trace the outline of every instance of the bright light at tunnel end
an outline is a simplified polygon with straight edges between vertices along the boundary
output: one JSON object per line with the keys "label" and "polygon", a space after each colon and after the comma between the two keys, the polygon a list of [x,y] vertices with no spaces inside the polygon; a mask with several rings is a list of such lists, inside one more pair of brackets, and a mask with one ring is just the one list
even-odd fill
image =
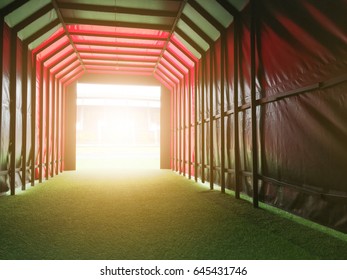
{"label": "bright light at tunnel end", "polygon": [[160,102],[161,88],[157,86],[123,85],[103,84],[97,84],[77,83],[77,122],[76,126],[77,132],[77,168],[159,168],[160,162]]}

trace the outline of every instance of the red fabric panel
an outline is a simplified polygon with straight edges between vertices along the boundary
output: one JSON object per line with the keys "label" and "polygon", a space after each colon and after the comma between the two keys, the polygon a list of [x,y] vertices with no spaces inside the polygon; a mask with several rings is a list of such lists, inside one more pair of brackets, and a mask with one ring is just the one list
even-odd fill
{"label": "red fabric panel", "polygon": [[323,81],[337,76],[346,71],[347,64],[345,59],[347,55],[347,27],[345,19],[345,11],[346,1],[306,1],[294,0],[283,5],[282,1],[259,1],[259,33],[261,37],[258,47],[258,57],[259,61],[258,68],[258,91],[263,91],[266,97],[281,92],[312,84],[318,81]]}
{"label": "red fabric panel", "polygon": [[60,50],[60,48],[56,50],[58,52],[55,54],[50,56],[48,60],[47,58],[44,64],[45,66],[46,67],[50,69],[55,66],[67,57],[72,55],[74,52],[73,48],[69,45],[65,47],[63,46]]}
{"label": "red fabric panel", "polygon": [[[32,51],[33,55],[36,54],[38,54],[46,48],[50,48],[51,45],[54,45],[54,42],[58,40],[58,38],[63,38],[61,37],[65,36],[65,32],[63,28],[61,26],[53,35],[52,34],[50,38],[46,40]],[[52,51],[55,48],[51,48]]]}
{"label": "red fabric panel", "polygon": [[175,35],[174,33],[171,37],[170,43],[168,44],[168,48],[172,48],[180,57],[185,57],[189,59],[192,63],[192,64],[198,62],[199,59],[194,56],[179,40]]}
{"label": "red fabric panel", "polygon": [[77,60],[75,60],[69,64],[64,68],[58,72],[56,74],[56,78],[59,79],[60,79],[66,76],[67,75],[77,67],[81,66],[81,65],[80,61],[76,59]]}
{"label": "red fabric panel", "polygon": [[66,57],[61,57],[60,61],[54,64],[55,65],[51,68],[50,69],[52,73],[57,73],[59,72],[67,66],[74,62],[78,60],[78,59],[75,53],[73,53]]}
{"label": "red fabric panel", "polygon": [[120,66],[129,66],[152,67],[153,70],[157,62],[149,62],[131,61],[114,61],[110,60],[92,59],[83,59],[83,63],[87,65],[97,65]]}
{"label": "red fabric panel", "polygon": [[163,57],[160,61],[159,65],[160,65],[165,68],[169,71],[179,79],[183,79],[184,75],[183,73],[176,68],[171,64],[164,58]]}
{"label": "red fabric panel", "polygon": [[157,71],[159,70],[163,73],[170,79],[174,82],[177,83],[179,83],[179,79],[165,67],[161,64],[158,64]]}
{"label": "red fabric panel", "polygon": [[120,27],[103,26],[85,25],[68,25],[67,28],[71,34],[83,32],[83,33],[96,34],[111,35],[115,37],[117,35],[133,37],[137,35],[142,37],[146,37],[149,39],[156,38],[160,38],[164,39],[168,37],[169,33],[164,31],[145,29],[140,29]]}
{"label": "red fabric panel", "polygon": [[140,55],[147,56],[145,55],[159,56],[162,50],[158,49],[151,49],[141,48],[135,49],[131,48],[119,47],[111,46],[113,45],[107,46],[92,46],[81,44],[76,44],[76,47],[79,52],[87,52],[108,53],[118,54],[119,53],[129,55]]}
{"label": "red fabric panel", "polygon": [[127,39],[112,37],[89,36],[73,35],[71,37],[74,42],[74,43],[78,44],[85,43],[93,45],[107,45],[123,47],[132,47],[145,48],[156,48],[160,49],[161,48],[165,45],[165,41],[149,40],[131,39]]}
{"label": "red fabric panel", "polygon": [[173,85],[174,84],[171,84],[157,73],[155,72],[153,75],[158,81],[171,91],[172,91]]}
{"label": "red fabric panel", "polygon": [[133,70],[137,72],[143,72],[152,73],[153,69],[149,68],[143,68],[135,66],[136,67],[124,66],[120,66],[122,65],[117,66],[101,65],[86,65],[86,69],[89,70],[99,70],[120,71],[131,71]]}
{"label": "red fabric panel", "polygon": [[68,75],[64,75],[66,76],[60,81],[65,85],[63,86],[67,86],[69,85],[75,81],[85,73],[85,72],[82,66],[80,66],[78,67],[72,71],[70,71]]}
{"label": "red fabric panel", "polygon": [[171,88],[175,87],[176,83],[173,81],[164,73],[159,69],[157,69],[157,71],[153,74],[159,77],[158,78],[162,79],[164,81],[170,85],[170,87],[173,87]]}
{"label": "red fabric panel", "polygon": [[88,69],[88,67],[86,73],[92,73],[101,74],[99,73],[105,74],[109,74],[124,75],[141,76],[151,76],[152,74],[152,72],[146,72],[134,70],[133,71],[119,70],[115,70],[109,69],[111,70],[105,69]]}
{"label": "red fabric panel", "polygon": [[[69,45],[69,41],[67,37],[65,36],[64,36],[50,45],[45,48],[37,54],[37,58],[40,60],[43,60],[54,53],[59,49],[63,47],[64,46]],[[71,48],[72,50],[72,47]]]}
{"label": "red fabric panel", "polygon": [[185,65],[184,65],[171,54],[170,52],[166,51],[165,51],[162,59],[163,59],[168,62],[171,66],[172,67],[174,67],[182,73],[187,73],[188,71],[188,67]]}
{"label": "red fabric panel", "polygon": [[132,61],[151,62],[157,62],[158,58],[153,56],[138,56],[124,55],[116,54],[92,53],[94,52],[86,53],[85,52],[80,54],[81,58],[84,59],[93,59],[102,60],[121,61]]}

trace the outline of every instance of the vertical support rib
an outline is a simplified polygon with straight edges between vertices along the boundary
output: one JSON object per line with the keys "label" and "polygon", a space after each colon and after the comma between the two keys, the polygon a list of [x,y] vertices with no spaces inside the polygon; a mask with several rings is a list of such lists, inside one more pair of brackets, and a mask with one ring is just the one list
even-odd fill
{"label": "vertical support rib", "polygon": [[224,101],[225,81],[225,56],[226,40],[225,36],[226,36],[225,32],[222,32],[221,35],[221,66],[220,64],[221,70],[221,106],[220,110],[221,118],[220,123],[221,121],[220,127],[221,125],[220,131],[221,129],[221,168],[220,172],[221,176],[221,192],[225,194],[225,137],[224,116],[224,112],[225,110],[224,106],[225,100]]}
{"label": "vertical support rib", "polygon": [[16,84],[16,80],[17,72],[16,74],[17,54],[17,33],[12,30],[10,37],[10,45],[11,49],[10,54],[10,89],[9,87],[10,93],[10,142],[9,149],[10,159],[9,157],[10,165],[9,169],[10,181],[10,191],[11,195],[15,195],[15,185],[16,163],[16,122],[17,114],[16,110],[17,102]]}
{"label": "vertical support rib", "polygon": [[197,183],[198,175],[198,163],[197,159],[198,151],[198,143],[197,138],[198,140],[197,125],[198,120],[197,115],[197,106],[198,102],[197,91],[197,65],[195,62],[194,67],[194,88],[193,92],[194,96],[194,178]]}
{"label": "vertical support rib", "polygon": [[251,113],[252,135],[252,173],[253,195],[253,205],[256,209],[258,206],[258,163],[257,152],[258,154],[257,145],[257,129],[256,131],[257,126],[256,107],[256,16],[255,1],[251,1],[251,30],[250,34],[251,38],[250,37],[251,47]]}
{"label": "vertical support rib", "polygon": [[27,170],[27,108],[28,88],[28,74],[27,76],[28,70],[28,46],[27,44],[23,44],[22,55],[22,190],[26,190]]}
{"label": "vertical support rib", "polygon": [[39,125],[39,182],[41,183],[43,179],[43,110],[44,106],[43,101],[44,94],[43,83],[44,77],[43,64],[41,61],[40,66],[40,79],[39,96],[40,106],[39,110],[40,114]]}
{"label": "vertical support rib", "polygon": [[36,61],[37,57],[35,53],[33,56],[32,54],[32,61],[31,82],[31,151],[30,155],[31,169],[31,186],[35,186],[35,178],[36,160],[35,155],[36,157],[36,103],[36,70],[37,72],[36,65]]}
{"label": "vertical support rib", "polygon": [[61,83],[59,81],[59,89],[61,96],[61,140],[60,159],[60,172],[63,172],[64,166],[64,150],[65,132],[65,99],[66,99],[65,95],[65,91]]}
{"label": "vertical support rib", "polygon": [[192,163],[191,156],[191,131],[192,127],[191,122],[191,112],[192,114],[191,105],[191,96],[192,98],[191,83],[190,70],[188,70],[188,178],[191,179],[191,167]]}
{"label": "vertical support rib", "polygon": [[56,158],[55,171],[55,175],[58,175],[59,163],[59,145],[60,127],[60,97],[58,89],[58,83],[56,78],[54,77],[55,88],[56,102],[56,134],[55,138],[56,144]]}
{"label": "vertical support rib", "polygon": [[52,87],[52,121],[51,125],[52,129],[52,138],[51,136],[52,141],[52,145],[51,152],[52,150],[51,159],[52,163],[51,164],[51,177],[54,177],[55,173],[55,152],[56,142],[55,138],[56,134],[56,93],[55,80],[53,77],[53,75],[51,75]]}
{"label": "vertical support rib", "polygon": [[59,82],[60,81],[56,80],[57,91],[58,97],[58,119],[57,138],[57,159],[56,174],[58,175],[61,171],[62,149],[62,144],[63,140],[62,135],[62,123],[63,119],[62,108],[62,94]]}
{"label": "vertical support rib", "polygon": [[183,81],[182,85],[183,85],[182,95],[181,95],[183,98],[183,125],[182,123],[183,135],[182,145],[183,151],[182,161],[183,167],[183,176],[187,175],[186,174],[186,93],[186,80],[184,74],[183,76]]}
{"label": "vertical support rib", "polygon": [[235,173],[234,174],[235,196],[238,200],[240,197],[240,163],[239,142],[239,130],[238,99],[239,65],[239,53],[240,49],[239,46],[240,42],[239,41],[240,37],[239,36],[240,20],[237,15],[234,19],[234,77],[234,87],[233,98],[234,116],[233,114],[234,120],[234,169]]}
{"label": "vertical support rib", "polygon": [[181,92],[181,85],[179,85],[178,90],[178,106],[179,124],[179,158],[178,156],[179,162],[179,174],[183,173],[182,172],[182,102],[181,97],[182,99]]}
{"label": "vertical support rib", "polygon": [[174,99],[175,94],[175,90],[173,87],[170,92],[170,102],[171,106],[170,110],[170,120],[171,130],[170,149],[170,166],[171,170],[175,170],[175,112],[175,97]]}
{"label": "vertical support rib", "polygon": [[202,130],[201,137],[201,177],[202,183],[205,183],[205,57],[204,55],[201,59],[201,100],[202,98],[201,103],[202,107],[201,112],[201,132]]}
{"label": "vertical support rib", "polygon": [[210,189],[213,190],[214,186],[214,169],[213,160],[214,156],[213,149],[213,131],[214,133],[213,126],[214,125],[213,118],[213,109],[214,105],[213,98],[214,75],[213,70],[214,72],[214,66],[213,59],[214,49],[211,45],[210,52],[210,86],[209,90],[210,108],[210,113],[209,117],[210,121],[209,126],[210,124],[210,136],[209,134],[210,140]]}
{"label": "vertical support rib", "polygon": [[45,177],[47,181],[49,179],[50,163],[50,136],[49,138],[50,132],[50,86],[51,81],[50,78],[49,71],[47,70],[46,90],[46,124],[45,128],[46,132],[46,160],[45,158],[46,166],[46,170]]}
{"label": "vertical support rib", "polygon": [[177,161],[178,157],[178,124],[177,105],[177,85],[174,85],[173,91],[173,95],[174,109],[173,107],[174,113],[174,152],[174,171],[178,172],[178,165]]}

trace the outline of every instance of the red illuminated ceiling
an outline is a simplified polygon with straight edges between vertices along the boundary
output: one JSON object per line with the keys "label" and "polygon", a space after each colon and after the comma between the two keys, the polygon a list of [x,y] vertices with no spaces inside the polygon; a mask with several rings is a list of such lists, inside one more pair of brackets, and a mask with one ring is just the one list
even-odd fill
{"label": "red illuminated ceiling", "polygon": [[49,39],[35,49],[34,52],[39,60],[43,62],[58,79],[63,77],[68,80],[75,78],[84,73],[108,73],[141,75],[153,75],[163,83],[170,87],[174,86],[194,65],[194,56],[179,41],[175,36],[166,31],[133,28],[104,26],[82,25],[66,25],[66,32],[62,27],[55,32]]}
{"label": "red illuminated ceiling", "polygon": [[34,0],[8,0],[7,6],[1,7],[2,13],[8,15],[5,19],[8,25],[16,31],[24,44],[30,46],[38,62],[43,64],[56,78],[65,83],[73,81],[85,73],[101,73],[143,75],[153,76],[169,88],[173,88],[194,66],[200,57],[220,35],[221,30],[232,22],[232,13],[238,12],[232,5],[234,0],[226,1],[218,0],[214,1],[194,0],[99,0],[96,5],[94,1],[84,0],[42,0],[38,2]]}

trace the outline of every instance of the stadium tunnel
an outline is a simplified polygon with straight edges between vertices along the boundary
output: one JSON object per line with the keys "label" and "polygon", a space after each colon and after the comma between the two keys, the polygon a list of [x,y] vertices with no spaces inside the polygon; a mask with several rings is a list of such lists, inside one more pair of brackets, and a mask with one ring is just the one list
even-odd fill
{"label": "stadium tunnel", "polygon": [[218,184],[223,192],[227,189],[234,190],[236,199],[242,194],[251,197],[256,208],[260,201],[347,233],[347,187],[345,177],[347,162],[347,27],[345,20],[346,0],[327,1],[294,0],[290,1],[204,0],[101,0],[97,2],[86,0],[7,0],[0,3],[1,70],[0,192],[14,195],[18,187],[25,191],[27,183],[33,185],[75,167],[76,148],[75,144],[76,82],[124,83],[162,86],[161,146],[161,167],[171,169],[185,176],[210,183],[211,190]]}

